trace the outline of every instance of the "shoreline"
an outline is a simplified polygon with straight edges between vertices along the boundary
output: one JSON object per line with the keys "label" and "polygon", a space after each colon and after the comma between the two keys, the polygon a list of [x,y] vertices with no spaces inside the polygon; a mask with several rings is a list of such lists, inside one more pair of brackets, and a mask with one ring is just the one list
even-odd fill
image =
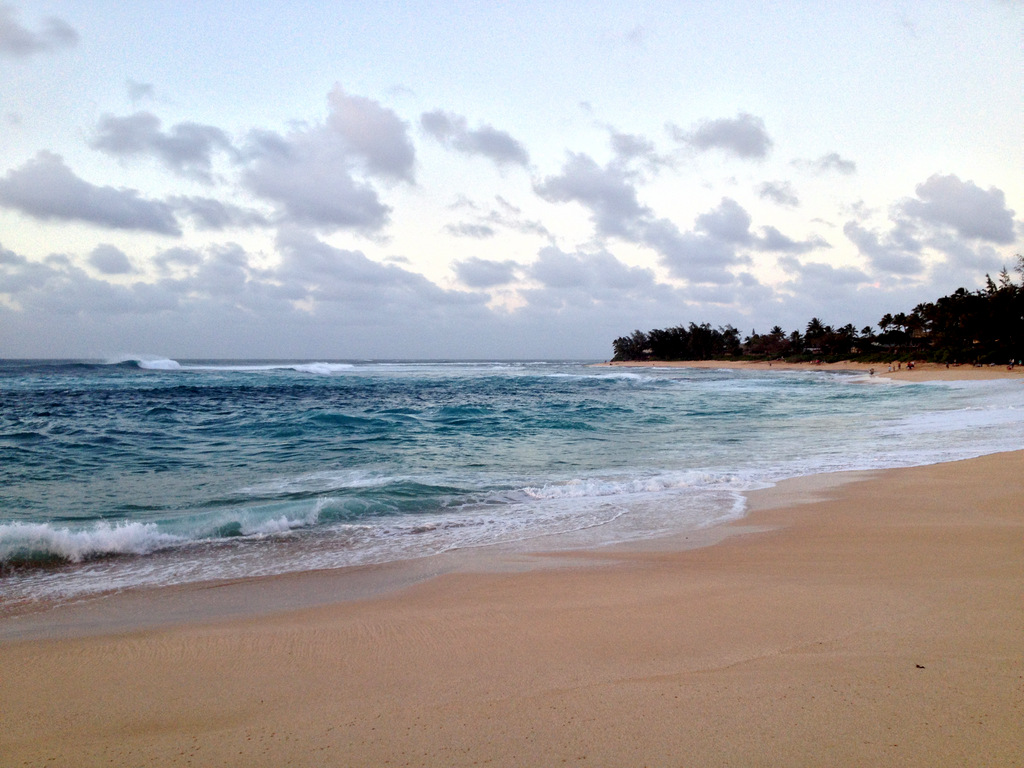
{"label": "shoreline", "polygon": [[[0,643],[21,638],[50,638],[65,634],[96,634],[108,631],[160,626],[191,617],[203,620],[272,612],[292,605],[295,593],[300,593],[303,607],[329,602],[339,591],[357,600],[381,595],[446,573],[499,570],[512,571],[555,566],[554,550],[571,563],[588,559],[586,553],[675,546],[687,548],[707,545],[727,536],[732,529],[718,524],[672,534],[664,532],[647,534],[651,540],[628,537],[615,543],[592,540],[584,530],[543,535],[521,541],[458,548],[441,553],[362,565],[291,571],[261,576],[225,577],[167,585],[138,585],[106,592],[88,592],[72,597],[0,600]],[[641,368],[645,367],[772,370],[772,364],[741,361],[684,361],[680,362],[644,362],[591,364],[609,367]],[[942,379],[1004,379],[1022,374],[1023,368],[1008,373],[992,367],[982,369],[955,367],[941,371]],[[848,362],[822,365],[801,364],[775,365],[773,370],[864,371],[868,365]],[[905,381],[934,379],[939,366],[921,364],[920,369],[891,374],[888,378],[902,377]],[[160,611],[145,611],[146,621],[136,624],[140,612],[124,606],[148,601],[151,594]],[[251,598],[253,584],[266,585],[258,601]],[[310,583],[300,589],[283,585],[305,579]],[[211,597],[230,593],[231,597]]]}
{"label": "shoreline", "polygon": [[444,552],[378,563],[287,572],[241,578],[204,580],[165,585],[144,585],[68,598],[54,598],[0,607],[0,648],[9,643],[66,640],[259,618],[306,609],[387,598],[428,581],[455,575],[502,574],[605,566],[618,561],[627,562],[646,553],[678,552],[714,546],[732,537],[765,531],[770,528],[750,519],[756,513],[779,506],[797,506],[827,499],[842,486],[886,472],[901,471],[904,467],[875,470],[856,469],[784,478],[770,487],[741,492],[746,508],[739,518],[677,532],[602,544],[581,543],[581,531],[552,534],[519,541],[460,548]]}
{"label": "shoreline", "polygon": [[[1024,451],[921,467],[797,478],[751,494],[747,517],[718,527],[730,533],[708,547],[680,548],[677,542],[525,557],[549,568],[511,561],[502,566],[421,575],[393,590],[339,603],[328,578],[321,603],[220,619],[187,617],[167,624],[61,639],[0,641],[1,755],[5,763],[177,765],[189,756],[197,763],[381,765],[388,759],[422,765],[586,764],[712,765],[833,764],[915,765],[1010,764],[1019,759],[1019,717],[1024,705],[1024,659],[1020,658],[1024,547]],[[181,589],[184,594],[259,600],[276,584],[286,606],[289,589],[306,590],[315,576]],[[127,611],[151,611],[170,594],[153,591]]]}
{"label": "shoreline", "polygon": [[888,371],[888,364],[845,361],[833,363],[796,363],[757,361],[712,360],[696,361],[612,361],[597,364],[597,367],[721,369],[767,371],[808,371],[869,373],[872,368],[875,376],[909,382],[942,381],[965,381],[1010,379],[1024,381],[1024,366],[1016,366],[1010,371],[1007,366],[994,366],[950,365],[920,362],[912,370],[903,365],[901,369]]}

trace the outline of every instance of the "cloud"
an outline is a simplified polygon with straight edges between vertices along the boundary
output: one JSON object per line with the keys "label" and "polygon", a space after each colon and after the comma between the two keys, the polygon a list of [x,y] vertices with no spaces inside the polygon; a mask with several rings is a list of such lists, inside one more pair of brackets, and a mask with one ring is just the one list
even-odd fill
{"label": "cloud", "polygon": [[667,327],[689,319],[710,320],[706,307],[696,308],[690,302],[686,289],[660,282],[652,270],[627,265],[605,250],[589,251],[567,251],[547,246],[539,252],[536,262],[525,269],[538,286],[520,289],[518,293],[524,305],[508,314],[508,321],[502,324],[518,332],[519,346],[543,340],[546,357],[591,357],[598,359],[610,357],[612,340],[634,328]]}
{"label": "cloud", "polygon": [[266,133],[252,134],[250,152],[254,159],[243,174],[244,181],[252,192],[279,205],[279,217],[300,224],[329,229],[344,228],[370,232],[381,229],[389,220],[390,208],[381,202],[375,189],[368,183],[357,180],[351,173],[349,155],[345,146],[333,132],[325,129],[295,132],[287,137]]}
{"label": "cloud", "polygon": [[[802,330],[810,318],[818,317],[828,324],[841,326],[851,322],[857,327],[873,323],[886,312],[892,312],[902,306],[910,307],[922,299],[936,297],[919,285],[919,281],[890,275],[882,279],[854,266],[837,266],[821,262],[802,262],[794,256],[783,256],[778,259],[779,265],[789,273],[788,279],[777,287],[769,322],[790,329]],[[907,303],[909,297],[919,297]]]}
{"label": "cloud", "polygon": [[453,209],[468,209],[474,213],[473,220],[445,225],[445,229],[448,233],[458,237],[470,237],[480,239],[485,239],[496,235],[499,228],[506,229],[523,234],[539,236],[549,240],[553,239],[551,234],[541,222],[524,218],[521,209],[510,203],[500,195],[495,195],[496,207],[482,212],[480,206],[464,197],[448,208]]}
{"label": "cloud", "polygon": [[542,198],[552,202],[578,202],[590,210],[599,235],[635,239],[637,235],[635,223],[651,215],[651,211],[639,203],[636,191],[626,171],[612,165],[603,168],[587,155],[570,153],[560,175],[548,177],[533,187]]}
{"label": "cloud", "polygon": [[699,231],[681,232],[673,222],[662,219],[649,223],[644,230],[643,243],[658,251],[672,275],[692,282],[724,284],[733,282],[735,278],[727,268],[750,262],[749,256],[739,253],[736,244]]}
{"label": "cloud", "polygon": [[0,56],[8,56],[14,58],[25,58],[38,53],[50,52],[75,46],[79,40],[79,34],[64,21],[55,17],[45,19],[40,30],[35,32],[25,27],[18,21],[16,9],[5,3],[0,3]]}
{"label": "cloud", "polygon": [[787,207],[798,207],[800,203],[799,199],[790,183],[783,181],[777,182],[766,182],[761,184],[758,190],[759,195],[761,199],[765,199]]}
{"label": "cloud", "polygon": [[516,278],[518,267],[515,261],[499,261],[487,260],[474,257],[469,259],[456,262],[453,266],[458,280],[465,285],[474,288],[490,288],[511,283]]}
{"label": "cloud", "polygon": [[249,254],[239,245],[232,243],[212,245],[188,279],[179,283],[191,297],[214,297],[228,306],[252,312],[274,312],[273,296],[275,287],[269,277],[252,268]]}
{"label": "cloud", "polygon": [[624,161],[628,161],[636,159],[646,159],[655,155],[655,148],[653,142],[643,136],[612,131],[610,135],[610,140],[613,150],[618,158]]}
{"label": "cloud", "polygon": [[845,175],[850,175],[856,173],[857,167],[855,162],[844,158],[835,152],[830,152],[825,154],[818,158],[813,160],[796,160],[792,163],[798,167],[820,174],[835,172]]}
{"label": "cloud", "polygon": [[911,237],[905,228],[898,227],[883,239],[878,234],[863,227],[852,220],[844,226],[843,231],[847,237],[869,261],[873,268],[882,272],[897,275],[917,275],[923,270],[924,266],[920,253],[921,245]]}
{"label": "cloud", "polygon": [[89,257],[89,263],[101,273],[105,275],[114,275],[127,274],[134,271],[130,260],[124,252],[112,245],[106,244],[100,244],[94,248]]}
{"label": "cloud", "polygon": [[827,248],[831,247],[828,242],[821,238],[816,236],[804,241],[796,241],[781,233],[776,227],[770,225],[763,227],[763,236],[757,239],[757,249],[764,251],[781,252],[797,254],[806,253],[819,248]]}
{"label": "cloud", "polygon": [[955,175],[941,175],[935,174],[916,187],[917,197],[906,200],[902,206],[903,213],[933,225],[952,228],[962,237],[1009,245],[1015,241],[1014,224],[1014,211],[1006,208],[1004,192],[994,187],[984,190],[970,181],[962,181]]}
{"label": "cloud", "polygon": [[740,249],[802,253],[829,245],[818,237],[803,241],[792,240],[773,227],[766,227],[761,238],[751,232],[752,219],[747,211],[732,198],[723,198],[715,208],[697,216],[692,231],[684,232],[670,220],[656,217],[651,210],[639,202],[632,175],[614,161],[604,168],[585,155],[571,153],[559,176],[549,177],[534,187],[539,195],[553,202],[577,202],[590,209],[598,236],[614,236],[655,250],[673,276],[699,283],[727,284],[737,280],[731,268],[750,262],[750,257]]}
{"label": "cloud", "polygon": [[996,272],[1007,265],[1005,257],[1001,255],[990,245],[971,245],[949,233],[939,233],[928,239],[928,245],[945,254],[947,258],[945,270],[958,272],[963,276],[958,279],[967,282],[975,282],[980,274]]}
{"label": "cloud", "polygon": [[752,220],[748,212],[734,200],[724,197],[717,208],[704,214],[699,215],[696,220],[696,229],[704,232],[722,242],[744,245],[750,244],[753,239],[749,229]]}
{"label": "cloud", "polygon": [[19,168],[9,171],[0,181],[0,205],[18,210],[37,219],[48,220],[80,221],[114,229],[147,231],[169,235],[180,235],[181,231],[174,216],[172,207],[166,203],[142,198],[136,190],[95,186],[79,178],[69,169],[60,156],[46,151],[42,151]]}
{"label": "cloud", "polygon": [[126,89],[130,101],[134,104],[145,99],[152,99],[156,93],[153,84],[139,82],[131,79],[126,79]]}
{"label": "cloud", "polygon": [[268,226],[271,222],[259,211],[223,202],[213,198],[194,196],[173,196],[167,200],[180,213],[191,218],[199,229],[220,231],[225,229],[243,227]]}
{"label": "cloud", "polygon": [[[126,350],[152,351],[159,354],[215,358],[267,357],[312,359],[381,357],[410,358],[428,355],[447,358],[608,356],[609,340],[633,319],[638,300],[651,305],[650,292],[637,293],[635,299],[622,301],[617,312],[580,290],[573,299],[584,303],[582,312],[562,312],[560,303],[532,313],[488,308],[489,296],[480,291],[445,290],[415,272],[369,259],[362,253],[335,248],[295,228],[284,228],[278,240],[279,262],[266,267],[238,246],[209,247],[201,250],[174,248],[157,256],[174,269],[154,282],[109,283],[58,259],[37,263],[0,249],[0,346],[12,353],[58,357],[100,355]],[[663,299],[660,307],[678,307],[678,302]]]}
{"label": "cloud", "polygon": [[269,131],[252,131],[243,155],[244,162],[243,181],[251,192],[278,205],[278,221],[327,229],[350,229],[368,233],[378,231],[388,223],[391,208],[381,201],[370,179],[414,182],[415,153],[407,134],[407,127],[394,112],[369,99],[350,95],[335,87],[328,96],[331,111],[325,124],[296,129],[285,135]]}
{"label": "cloud", "polygon": [[509,134],[485,124],[475,129],[469,129],[467,119],[460,115],[438,110],[421,114],[420,122],[424,131],[447,148],[467,154],[485,157],[499,166],[512,165],[526,166],[529,162],[529,155],[524,146]]}
{"label": "cloud", "polygon": [[655,284],[654,276],[650,269],[628,266],[606,251],[591,253],[567,253],[550,246],[542,249],[537,260],[528,269],[529,275],[547,288],[562,289],[580,289],[597,298],[606,298],[611,294],[631,294],[653,288]]}
{"label": "cloud", "polygon": [[412,182],[415,159],[415,151],[407,132],[407,126],[393,111],[368,98],[348,94],[337,85],[327,96],[331,110],[327,122],[328,127],[342,140],[348,153],[363,160],[367,174]]}
{"label": "cloud", "polygon": [[659,249],[673,274],[699,282],[723,284],[732,282],[738,278],[726,269],[748,263],[751,259],[740,250],[804,253],[829,245],[817,236],[804,241],[793,240],[772,226],[762,227],[763,235],[758,237],[751,230],[752,217],[741,205],[731,198],[723,198],[717,207],[696,217],[692,232],[681,232],[675,226],[665,222],[648,227],[643,241]]}
{"label": "cloud", "polygon": [[167,249],[152,259],[165,269],[153,282],[112,283],[92,277],[67,259],[51,258],[39,263],[0,248],[0,345],[13,353],[64,357],[142,349],[172,356],[329,358],[434,356],[451,358],[512,357],[607,357],[611,339],[636,322],[638,309],[664,323],[674,322],[685,302],[678,290],[657,283],[651,271],[625,265],[607,253],[563,253],[548,249],[530,267],[473,259],[460,270],[470,283],[489,271],[490,280],[524,276],[532,267],[537,286],[524,292],[518,309],[488,307],[491,297],[481,290],[445,290],[421,275],[401,267],[372,260],[359,251],[336,248],[297,228],[283,227],[276,242],[277,262],[256,258],[237,245]]}
{"label": "cloud", "polygon": [[847,285],[860,285],[870,283],[871,279],[865,272],[854,267],[835,267],[829,264],[817,262],[801,262],[793,256],[787,256],[779,258],[779,264],[788,271],[797,275],[803,284],[816,286],[815,290],[820,290],[822,286]]}
{"label": "cloud", "polygon": [[[117,285],[91,277],[83,270],[72,265],[68,258],[53,254],[42,262],[31,261],[22,257],[5,260],[0,248],[0,295],[5,295],[16,310],[6,318],[14,321],[19,315],[33,319],[30,325],[39,325],[43,320],[46,329],[43,333],[52,333],[54,323],[60,325],[59,315],[69,318],[68,336],[77,340],[81,317],[89,315],[102,318],[104,324],[111,314],[128,314],[136,316],[157,312],[177,305],[177,298],[164,285],[141,282],[128,285]],[[109,246],[99,246],[100,261],[114,256],[116,249]]]}
{"label": "cloud", "polygon": [[479,239],[484,239],[492,237],[496,234],[494,228],[484,224],[462,223],[457,224],[449,224],[445,226],[445,230],[450,234],[457,237],[467,237]]}
{"label": "cloud", "polygon": [[627,167],[633,163],[640,162],[649,170],[656,172],[663,168],[672,166],[671,158],[658,153],[653,142],[642,135],[624,133],[614,130],[610,130],[610,143],[615,156],[615,164]]}
{"label": "cloud", "polygon": [[28,261],[25,257],[7,249],[3,248],[2,244],[0,244],[0,265],[20,265],[25,263]]}
{"label": "cloud", "polygon": [[21,295],[45,288],[53,272],[52,267],[36,262],[30,262],[26,257],[0,247],[0,295],[5,295],[10,299],[17,300]]}
{"label": "cloud", "polygon": [[168,271],[174,267],[185,268],[189,268],[194,267],[202,262],[203,257],[199,252],[192,249],[179,247],[175,247],[169,249],[163,250],[154,257],[153,262],[164,272]]}
{"label": "cloud", "polygon": [[443,290],[420,274],[392,264],[383,264],[370,259],[363,252],[335,248],[304,231],[288,228],[278,233],[277,245],[282,258],[281,265],[270,277],[283,285],[301,285],[309,299],[320,302],[368,306],[378,318],[384,309],[404,306],[411,312],[434,306],[484,303],[483,295]]}
{"label": "cloud", "polygon": [[675,126],[670,125],[669,130],[676,140],[688,145],[701,152],[717,149],[742,159],[764,159],[772,146],[772,141],[767,132],[763,119],[747,113],[740,113],[737,117],[703,121],[691,131],[687,132]]}
{"label": "cloud", "polygon": [[176,124],[166,132],[160,131],[161,120],[150,112],[139,112],[125,117],[117,117],[108,113],[100,118],[94,138],[90,142],[91,147],[116,157],[153,156],[176,173],[207,182],[211,181],[212,156],[215,151],[233,153],[234,149],[226,134],[217,127],[188,122]]}
{"label": "cloud", "polygon": [[598,236],[613,236],[654,249],[674,276],[699,282],[728,283],[735,278],[726,268],[749,262],[749,257],[738,252],[738,246],[756,247],[758,243],[750,231],[751,217],[737,202],[725,197],[718,207],[699,216],[693,231],[684,233],[672,221],[656,217],[650,209],[640,204],[631,175],[615,163],[602,167],[586,155],[571,153],[560,175],[549,177],[534,186],[540,196],[553,202],[577,202],[590,210]]}
{"label": "cloud", "polygon": [[696,217],[692,232],[682,232],[672,224],[664,221],[651,224],[645,229],[644,242],[659,250],[674,275],[698,282],[723,284],[742,279],[743,273],[734,276],[727,268],[750,263],[750,257],[741,250],[795,253],[805,253],[830,245],[817,236],[799,242],[787,236],[773,226],[764,226],[760,237],[751,232],[752,217],[741,205],[731,198],[723,198],[717,207]]}

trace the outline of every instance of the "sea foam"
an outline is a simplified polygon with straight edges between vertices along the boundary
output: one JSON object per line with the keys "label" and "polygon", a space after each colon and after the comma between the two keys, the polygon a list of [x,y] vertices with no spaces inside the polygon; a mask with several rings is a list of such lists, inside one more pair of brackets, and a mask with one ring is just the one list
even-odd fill
{"label": "sea foam", "polygon": [[44,562],[50,560],[62,560],[75,563],[97,556],[117,554],[143,555],[181,543],[185,539],[160,531],[156,524],[133,522],[112,523],[102,522],[83,530],[73,530],[67,527],[57,527],[47,523],[19,523],[0,524],[0,563]]}

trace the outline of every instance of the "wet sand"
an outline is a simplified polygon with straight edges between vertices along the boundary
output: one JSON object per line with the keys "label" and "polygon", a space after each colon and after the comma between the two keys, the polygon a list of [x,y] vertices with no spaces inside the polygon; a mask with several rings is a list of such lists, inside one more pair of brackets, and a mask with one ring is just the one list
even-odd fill
{"label": "wet sand", "polygon": [[[214,610],[192,619],[186,613],[154,629],[140,626],[171,592],[154,591],[130,605],[139,622],[80,636],[0,642],[0,765],[199,765],[285,766],[482,765],[722,766],[833,765],[907,766],[1022,765],[1024,699],[1024,452],[935,466],[794,480],[752,495],[752,512],[715,545],[687,550],[685,541],[536,559],[552,568],[480,567],[421,580],[390,593],[345,602],[345,574],[270,580],[278,589],[272,611],[217,621]],[[191,590],[257,607],[267,580]],[[328,591],[319,605],[287,612],[289,593],[301,604],[308,587]]]}

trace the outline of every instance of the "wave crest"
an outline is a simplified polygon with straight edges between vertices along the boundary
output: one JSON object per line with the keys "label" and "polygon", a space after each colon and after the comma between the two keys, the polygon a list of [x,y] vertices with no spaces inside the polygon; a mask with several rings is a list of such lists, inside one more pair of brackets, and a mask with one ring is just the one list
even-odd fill
{"label": "wave crest", "polygon": [[183,542],[182,538],[159,530],[157,524],[135,522],[114,524],[100,523],[90,529],[77,531],[67,528],[59,528],[46,523],[15,523],[0,525],[0,564],[9,565],[58,561],[77,563],[87,559],[109,555],[128,554],[144,555]]}
{"label": "wave crest", "polygon": [[152,355],[123,355],[111,358],[105,361],[105,365],[115,366],[134,367],[146,370],[180,370],[183,366],[177,361],[169,358]]}
{"label": "wave crest", "polygon": [[353,369],[354,365],[349,363],[313,362],[230,363],[200,364],[181,363],[175,359],[153,356],[124,356],[107,361],[108,365],[135,367],[145,370],[164,371],[219,372],[261,372],[290,370],[301,373],[328,376]]}

